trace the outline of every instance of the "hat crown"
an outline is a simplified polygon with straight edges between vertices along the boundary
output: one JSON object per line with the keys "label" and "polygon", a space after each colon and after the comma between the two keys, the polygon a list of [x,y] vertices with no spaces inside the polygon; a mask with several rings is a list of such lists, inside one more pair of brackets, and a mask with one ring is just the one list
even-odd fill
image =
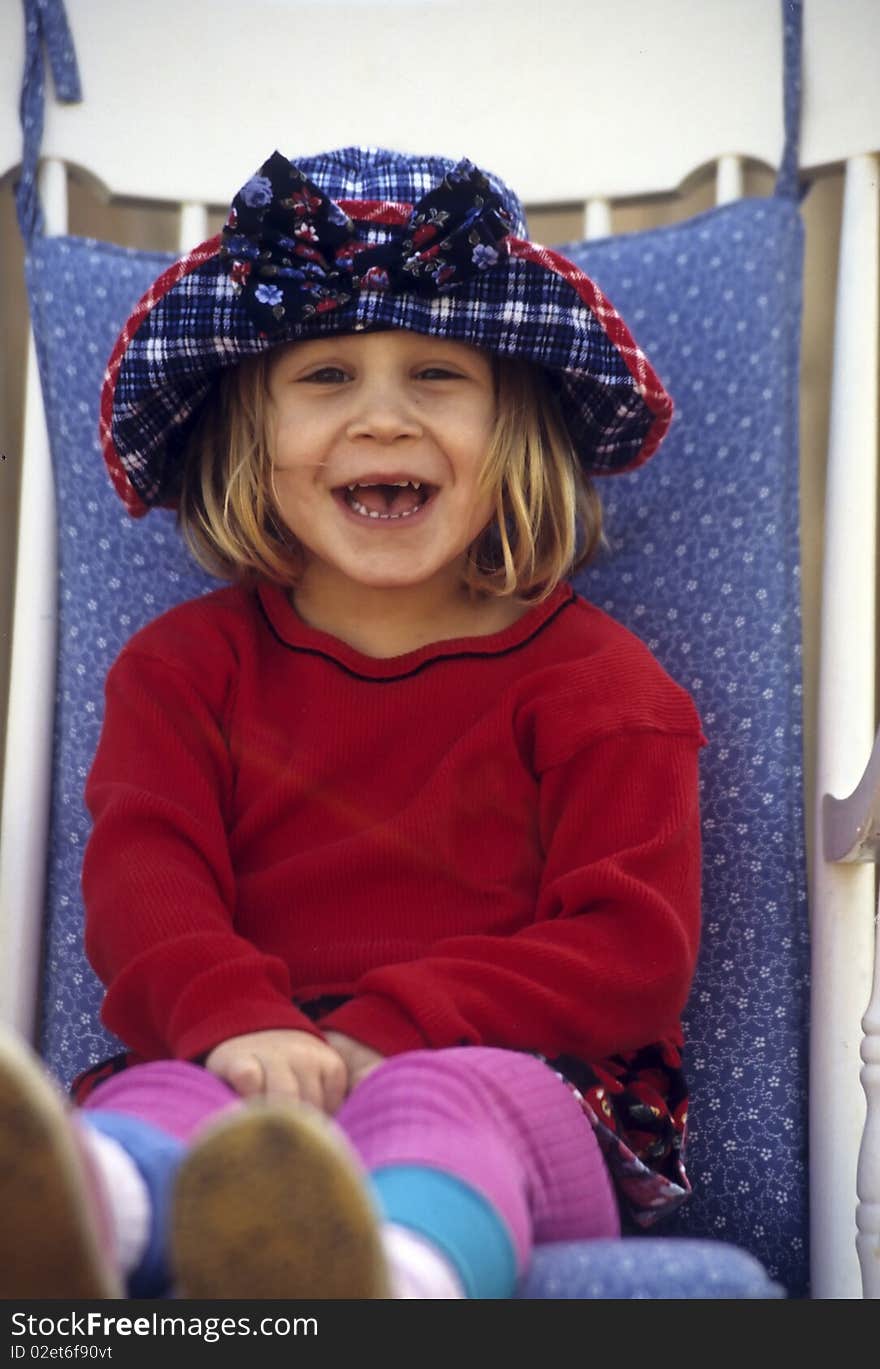
{"label": "hat crown", "polygon": [[[455,170],[461,160],[438,156],[412,155],[374,146],[361,147],[352,146],[310,156],[292,159],[295,166],[334,201],[349,199],[387,201],[414,204],[439,184],[448,173]],[[518,197],[499,177],[480,168],[511,217],[512,236],[525,238],[527,234],[524,210]]]}

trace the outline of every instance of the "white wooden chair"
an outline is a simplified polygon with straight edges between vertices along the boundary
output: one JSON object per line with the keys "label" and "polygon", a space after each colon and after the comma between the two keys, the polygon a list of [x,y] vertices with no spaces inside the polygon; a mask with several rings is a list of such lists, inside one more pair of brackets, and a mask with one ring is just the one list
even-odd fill
{"label": "white wooden chair", "polygon": [[[728,0],[708,7],[699,0],[552,0],[539,7],[512,0],[316,4],[255,0],[245,10],[229,1],[65,0],[82,76],[83,102],[47,104],[39,185],[49,235],[67,232],[67,176],[86,177],[111,197],[178,204],[181,251],[208,236],[209,217],[275,146],[292,156],[357,142],[466,155],[501,174],[533,208],[581,204],[586,244],[611,237],[615,203],[671,194],[699,169],[715,165],[717,205],[741,197],[747,160],[777,168],[783,148],[781,7],[766,0]],[[872,871],[880,828],[880,751],[870,760],[874,730],[874,614],[878,340],[878,197],[880,8],[870,0],[805,0],[800,171],[843,163],[846,181],[837,302],[822,602],[822,642],[813,813],[810,1166],[816,1177],[811,1199],[812,1297],[880,1297],[880,981],[867,1014],[875,959]],[[12,661],[0,854],[0,1015],[25,1035],[35,1035],[52,774],[57,590],[55,492],[33,347],[28,369]],[[0,176],[22,160],[15,99],[24,58],[23,22],[10,6],[0,20]],[[619,304],[641,342],[638,322]]]}

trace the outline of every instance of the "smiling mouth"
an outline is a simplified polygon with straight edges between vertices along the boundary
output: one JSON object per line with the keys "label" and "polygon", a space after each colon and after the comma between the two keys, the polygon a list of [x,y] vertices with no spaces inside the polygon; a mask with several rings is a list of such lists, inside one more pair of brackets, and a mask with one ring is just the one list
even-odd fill
{"label": "smiling mouth", "polygon": [[375,520],[394,521],[410,518],[421,510],[435,491],[435,487],[421,480],[406,479],[387,482],[357,482],[340,487],[335,492],[352,511],[362,517]]}

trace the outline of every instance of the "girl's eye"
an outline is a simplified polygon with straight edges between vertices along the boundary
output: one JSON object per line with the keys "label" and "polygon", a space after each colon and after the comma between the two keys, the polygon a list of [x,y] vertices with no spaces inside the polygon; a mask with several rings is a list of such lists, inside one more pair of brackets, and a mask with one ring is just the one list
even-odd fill
{"label": "girl's eye", "polygon": [[335,384],[347,381],[349,377],[345,371],[338,367],[327,366],[322,367],[303,377],[304,381],[308,383]]}
{"label": "girl's eye", "polygon": [[434,380],[458,379],[458,373],[439,366],[427,367],[418,373],[418,379]]}

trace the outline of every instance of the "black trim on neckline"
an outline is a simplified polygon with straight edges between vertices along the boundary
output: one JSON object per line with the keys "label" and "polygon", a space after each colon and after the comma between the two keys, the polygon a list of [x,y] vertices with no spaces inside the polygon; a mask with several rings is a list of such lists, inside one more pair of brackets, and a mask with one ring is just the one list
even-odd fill
{"label": "black trim on neckline", "polygon": [[359,671],[345,664],[332,654],[315,647],[298,645],[285,640],[273,622],[258,592],[256,596],[260,611],[271,633],[278,643],[289,650],[325,659],[353,678],[376,684],[394,683],[413,677],[429,667],[448,660],[489,658],[507,655],[519,650],[533,640],[566,609],[577,603],[577,596],[573,593],[559,604],[534,630],[520,641],[494,651],[464,650],[441,652],[407,670],[394,675],[376,676]]}

